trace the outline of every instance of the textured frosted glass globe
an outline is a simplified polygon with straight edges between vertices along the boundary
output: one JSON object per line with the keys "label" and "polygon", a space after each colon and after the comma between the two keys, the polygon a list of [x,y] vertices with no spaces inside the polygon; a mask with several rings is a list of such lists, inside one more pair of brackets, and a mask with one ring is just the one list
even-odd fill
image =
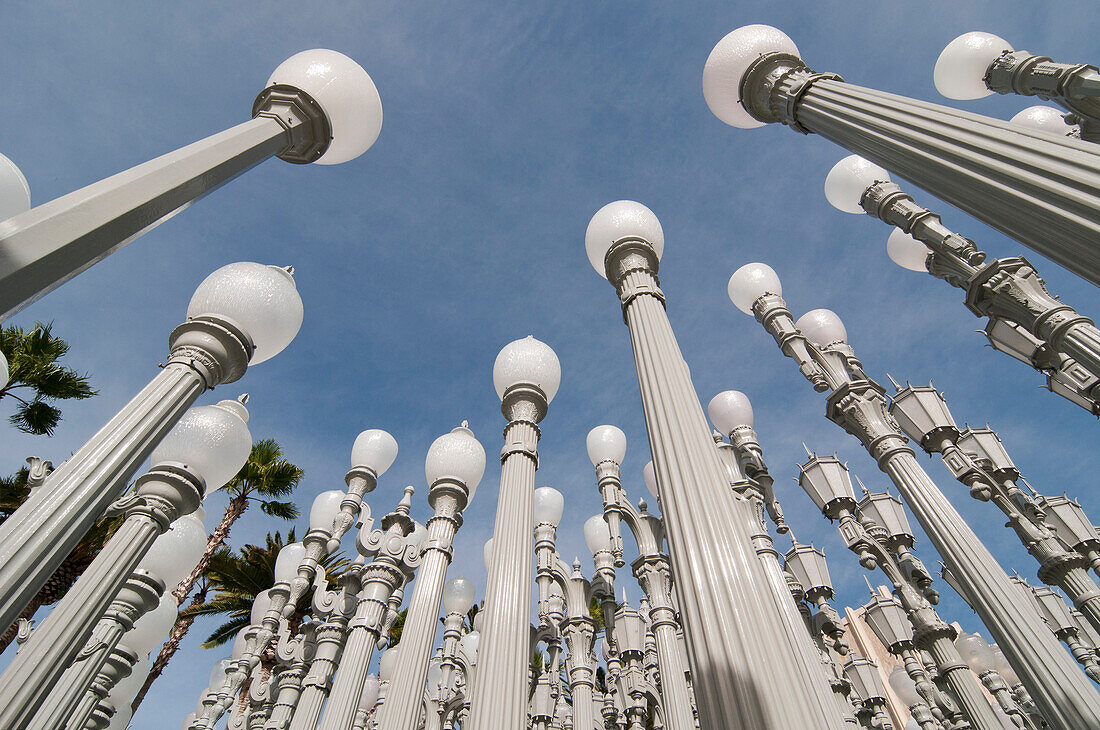
{"label": "textured frosted glass globe", "polygon": [[379,677],[382,682],[386,682],[391,681],[396,664],[397,654],[399,647],[391,647],[382,653],[379,665]]}
{"label": "textured frosted glass globe", "polygon": [[464,614],[472,607],[476,594],[476,587],[472,582],[464,577],[458,577],[448,582],[444,587],[442,598],[442,604],[445,612]]}
{"label": "textured frosted glass globe", "polygon": [[972,634],[961,632],[954,643],[962,658],[974,672],[978,674],[995,669],[997,662],[994,653],[988,644],[982,637]]}
{"label": "textured frosted glass globe", "polygon": [[227,657],[217,661],[212,670],[209,681],[208,687],[216,689],[222,686],[227,674],[228,670],[232,663],[232,659]]}
{"label": "textured frosted glass globe", "polygon": [[374,82],[364,69],[352,59],[336,51],[324,49],[312,49],[295,54],[277,67],[267,82],[268,87],[275,84],[292,86],[306,92],[320,105],[329,122],[332,138],[326,152],[315,162],[325,165],[346,162],[359,156],[372,146],[380,133],[383,117],[381,101]]}
{"label": "textured frosted glass globe", "polygon": [[465,484],[469,492],[469,499],[472,500],[485,471],[486,463],[486,455],[483,447],[469,428],[463,425],[435,439],[429,448],[425,461],[425,472],[426,482],[430,485],[445,477],[452,477]]}
{"label": "textured frosted glass globe", "polygon": [[827,309],[815,309],[806,313],[796,321],[795,325],[807,338],[811,342],[820,347],[824,347],[836,342],[847,342],[847,334],[844,326],[838,315]]}
{"label": "textured frosted glass globe", "polygon": [[150,672],[150,664],[147,656],[139,652],[139,658],[133,666],[129,675],[119,681],[108,695],[108,700],[123,714],[128,711],[130,702],[144,683]]}
{"label": "textured frosted glass globe", "polygon": [[231,659],[234,664],[243,657],[246,651],[247,643],[245,636],[247,628],[240,630],[237,634],[231,649]]}
{"label": "textured frosted glass globe", "polygon": [[900,229],[895,227],[890,234],[887,241],[887,252],[890,259],[903,268],[911,271],[922,272],[927,272],[926,261],[931,251],[926,245]]}
{"label": "textured frosted glass globe", "polygon": [[7,157],[0,153],[0,222],[29,210],[31,206],[30,190],[22,171]]}
{"label": "textured frosted glass globe", "polygon": [[658,498],[657,484],[653,462],[649,461],[643,469],[643,480],[648,490],[654,498]]}
{"label": "textured frosted glass globe", "polygon": [[340,511],[340,506],[346,495],[342,490],[330,490],[321,493],[316,496],[311,506],[309,521],[311,530],[322,530],[331,534],[336,516]]}
{"label": "textured frosted glass globe", "polygon": [[269,590],[265,590],[258,593],[253,602],[250,613],[250,625],[259,626],[270,609],[272,602]]}
{"label": "textured frosted glass globe", "polygon": [[584,537],[587,547],[593,554],[603,551],[610,551],[612,547],[612,540],[608,524],[605,519],[604,515],[601,513],[591,517],[584,523],[583,530]]}
{"label": "textured frosted glass globe", "polygon": [[166,591],[171,592],[178,584],[197,564],[206,548],[208,536],[200,523],[185,516],[174,521],[166,532],[156,538],[148,551],[139,563],[138,567],[158,577],[164,582]]}
{"label": "textured frosted glass globe", "polygon": [[898,666],[889,675],[888,680],[890,687],[898,697],[907,707],[925,701],[917,690],[915,682],[910,678],[904,667]]}
{"label": "textured frosted glass globe", "polygon": [[492,558],[492,547],[493,539],[489,538],[483,545],[483,560],[486,571],[489,572]]}
{"label": "textured frosted glass globe", "polygon": [[842,159],[831,168],[824,183],[824,191],[828,202],[840,211],[853,214],[862,214],[866,211],[860,206],[860,201],[867,188],[877,182],[886,182],[890,180],[889,173],[883,168],[857,155],[851,155]]}
{"label": "textured frosted glass globe", "polygon": [[0,389],[7,385],[10,379],[9,365],[7,359],[1,351],[0,354]]}
{"label": "textured frosted glass globe", "polygon": [[780,30],[766,25],[755,24],[739,27],[721,39],[712,50],[704,66],[702,81],[704,97],[709,108],[720,120],[733,127],[748,129],[765,125],[750,115],[741,102],[740,87],[742,79],[751,64],[764,53],[781,52],[799,56],[799,52],[793,41]]}
{"label": "textured frosted glass globe", "polygon": [[1004,53],[1013,51],[1011,44],[999,37],[989,33],[975,31],[966,33],[952,40],[943,50],[937,60],[934,69],[934,83],[938,91],[945,97],[960,100],[970,100],[984,97],[993,93],[985,83],[984,78],[990,64]]}
{"label": "textured frosted glass globe", "polygon": [[368,674],[364,682],[359,702],[357,706],[360,711],[365,712],[369,712],[374,706],[378,699],[380,682],[378,677],[373,674]]}
{"label": "textured frosted glass globe", "polygon": [[[476,664],[480,637],[480,632],[475,630],[464,635],[459,641],[459,646],[471,664]],[[478,616],[482,615],[479,611]]]}
{"label": "textured frosted glass globe", "polygon": [[122,643],[141,654],[149,653],[162,642],[175,623],[178,612],[178,608],[175,598],[172,594],[171,589],[166,589],[159,602],[158,606],[138,619],[122,639]]}
{"label": "textured frosted glass globe", "polygon": [[612,425],[603,425],[593,428],[588,434],[586,440],[587,451],[591,462],[595,466],[604,461],[611,461],[617,464],[621,464],[626,452],[626,438],[621,429]]}
{"label": "textured frosted glass globe", "polygon": [[386,472],[395,460],[398,453],[398,444],[391,434],[381,429],[369,429],[360,433],[356,438],[351,451],[351,467],[366,467],[372,470],[379,476]]}
{"label": "textured frosted glass globe", "polygon": [[1024,108],[1010,119],[1011,123],[1031,129],[1047,132],[1061,136],[1066,136],[1078,129],[1078,125],[1068,123],[1065,118],[1065,111],[1054,107],[1039,105]]}
{"label": "textured frosted glass globe", "polygon": [[1021,683],[1015,671],[997,645],[993,645],[989,648],[993,650],[994,664],[996,670],[1009,685],[1011,688]]}
{"label": "textured frosted glass globe", "polygon": [[530,335],[507,344],[500,352],[495,361],[493,371],[493,381],[498,396],[502,398],[509,387],[523,383],[533,384],[539,387],[545,395],[548,403],[553,400],[560,384],[561,370],[559,360],[554,352],[549,346]]}
{"label": "textured frosted glass globe", "polygon": [[589,221],[585,236],[585,244],[586,252],[592,266],[602,277],[606,278],[605,257],[615,241],[629,237],[637,237],[643,239],[652,245],[659,261],[663,253],[664,243],[663,229],[657,217],[649,208],[638,202],[627,200],[619,200],[607,204],[598,210]]}
{"label": "textured frosted glass globe", "polygon": [[782,289],[780,281],[775,271],[768,265],[761,263],[750,263],[742,266],[731,275],[727,287],[727,293],[732,303],[741,311],[746,314],[753,315],[752,306],[757,299],[766,294],[782,295]]}
{"label": "textured frosted glass globe", "polygon": [[564,496],[557,490],[547,485],[533,490],[533,517],[535,525],[547,523],[556,527],[559,523],[564,509]]}
{"label": "textured frosted glass globe", "polygon": [[292,275],[285,269],[252,262],[239,262],[221,267],[209,275],[197,288],[188,306],[187,317],[192,318],[204,315],[217,315],[231,320],[250,336],[255,346],[255,351],[250,361],[252,365],[265,361],[282,351],[297,335],[303,320],[303,306]]}
{"label": "textured frosted glass globe", "polygon": [[719,393],[711,399],[707,407],[708,416],[715,427],[724,435],[728,435],[736,428],[742,426],[752,427],[754,415],[751,403],[746,395],[740,391],[728,390]]}
{"label": "textured frosted glass globe", "polygon": [[248,412],[240,402],[227,400],[211,406],[198,406],[187,411],[151,454],[150,462],[154,467],[165,462],[175,462],[187,465],[191,471],[204,480],[207,494],[221,488],[245,465],[251,449],[252,438],[247,425]]}
{"label": "textured frosted glass globe", "polygon": [[281,548],[277,556],[274,571],[275,582],[289,583],[298,574],[298,567],[304,558],[306,553],[304,545],[300,542],[296,542],[285,545]]}

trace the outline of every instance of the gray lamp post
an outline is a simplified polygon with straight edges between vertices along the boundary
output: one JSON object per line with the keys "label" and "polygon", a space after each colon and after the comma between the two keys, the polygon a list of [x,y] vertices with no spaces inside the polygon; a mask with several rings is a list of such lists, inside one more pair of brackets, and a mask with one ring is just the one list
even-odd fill
{"label": "gray lamp post", "polygon": [[454,535],[462,524],[462,512],[472,500],[485,469],[485,451],[465,423],[435,440],[428,451],[425,463],[425,476],[429,485],[428,500],[435,513],[426,524],[427,534],[402,633],[402,651],[395,666],[387,703],[378,720],[384,727],[413,728],[419,720],[423,709],[423,694],[432,644],[435,639],[440,603],[444,596],[444,580],[451,561]]}
{"label": "gray lamp post", "polygon": [[645,206],[632,201],[618,201],[602,208],[587,226],[586,249],[592,266],[616,288],[630,333],[673,568],[701,725],[719,727],[735,716],[751,728],[844,727],[828,685],[788,590],[777,591],[770,583],[754,551],[748,527],[750,506],[734,496],[664,308],[664,295],[658,286],[657,271],[665,240],[658,220]]}
{"label": "gray lamp post", "polygon": [[1005,713],[1013,717],[1015,723],[1022,728],[1031,723],[1013,698],[1006,682],[996,671],[996,660],[992,650],[986,642],[979,636],[962,632],[955,641],[960,654],[974,672],[981,680],[984,687],[996,700]]}
{"label": "gray lamp post", "polygon": [[937,60],[934,70],[934,81],[939,92],[949,98],[962,100],[977,99],[994,93],[1033,96],[1055,101],[1067,109],[1080,125],[1082,138],[1100,142],[1100,72],[1092,65],[1053,62],[1051,58],[1016,50],[1006,41],[992,34],[981,32],[969,32],[958,37],[948,44]]}
{"label": "gray lamp post", "polygon": [[226,182],[274,155],[294,163],[336,164],[358,157],[372,145],[381,129],[382,111],[378,93],[368,74],[351,59],[332,50],[316,49],[297,54],[278,66],[253,106],[251,120],[5,220],[0,228],[0,319],[5,319]]}
{"label": "gray lamp post", "polygon": [[1064,495],[1060,497],[1038,496],[1038,502],[1046,517],[1047,524],[1054,529],[1064,543],[1086,557],[1095,573],[1100,574],[1100,533],[1085,513],[1080,504]]}
{"label": "gray lamp post", "polygon": [[964,595],[1009,658],[1052,727],[1064,730],[1100,725],[1100,696],[1059,647],[1032,607],[1019,601],[1007,575],[963,519],[919,465],[901,429],[887,411],[884,389],[867,376],[849,344],[840,318],[827,310],[814,310],[795,322],[787,309],[777,275],[764,264],[748,264],[733,274],[728,290],[736,307],[754,315],[778,343],[783,353],[798,362],[801,371],[818,392],[828,392],[825,416],[858,438],[897,488],[962,587]]}
{"label": "gray lamp post", "polygon": [[484,619],[479,651],[479,666],[491,668],[479,673],[473,685],[468,723],[470,730],[511,730],[527,723],[531,580],[534,559],[531,545],[533,522],[532,510],[535,473],[538,465],[539,422],[543,419],[560,383],[560,364],[552,349],[531,336],[508,344],[498,354],[493,371],[494,386],[502,402],[502,413],[509,423],[505,426],[500,486],[485,593]]}
{"label": "gray lamp post", "polygon": [[801,133],[817,133],[899,175],[1096,284],[1100,284],[1100,251],[1087,243],[1100,236],[1100,148],[1077,139],[1059,137],[1010,123],[845,83],[837,74],[812,72],[799,57],[796,45],[780,31],[769,26],[753,25],[734,30],[717,44],[704,67],[703,90],[709,107],[720,119],[734,127],[751,128],[778,121]]}
{"label": "gray lamp post", "polygon": [[[0,527],[0,625],[10,625],[104,511],[123,492],[129,479],[169,430],[203,391],[241,378],[247,366],[270,358],[286,347],[299,330],[304,310],[290,271],[254,263],[236,263],[218,269],[200,284],[188,307],[188,320],[172,331],[168,362],[158,375],[105,426],[49,476]],[[164,479],[177,480],[177,476],[165,475]]]}
{"label": "gray lamp post", "polygon": [[1032,586],[1022,579],[1017,578],[1019,587],[1026,592],[1031,593],[1041,615],[1051,630],[1066,646],[1074,657],[1083,668],[1086,674],[1095,681],[1100,682],[1100,663],[1090,647],[1084,645],[1081,639],[1080,631],[1069,610],[1059,595],[1049,587],[1043,586],[1038,587]]}
{"label": "gray lamp post", "polygon": [[[30,639],[0,677],[0,695],[9,699],[0,710],[0,726],[19,726],[26,723],[85,643],[122,585],[140,565],[155,541],[179,517],[193,512],[206,494],[220,488],[245,464],[253,441],[247,427],[248,412],[240,401],[223,401],[216,405],[199,407],[187,412],[151,455],[152,469],[137,480],[136,491],[117,505],[126,512],[125,520],[73,587],[32,634]],[[204,530],[192,521],[182,522],[169,545],[176,547],[177,536],[192,537],[191,544],[204,544]],[[167,556],[157,555],[149,568],[170,579],[164,570]],[[194,565],[188,563],[170,572],[176,584]],[[114,634],[114,642],[128,626],[119,625]],[[201,556],[188,551],[188,558]],[[83,686],[75,697],[83,695]]]}
{"label": "gray lamp post", "polygon": [[893,261],[907,270],[927,272],[966,292],[965,304],[974,315],[990,319],[984,331],[992,347],[1027,364],[1047,376],[1049,389],[1091,412],[1100,415],[1100,330],[1088,319],[1049,293],[1034,267],[1023,257],[996,259],[977,249],[972,241],[946,228],[935,213],[918,205],[890,179],[887,171],[855,155],[843,159],[831,169],[825,184],[826,195],[835,208],[848,213],[866,213],[896,227],[887,239],[887,252]]}
{"label": "gray lamp post", "polygon": [[1008,517],[1009,523],[1029,552],[1039,564],[1038,576],[1044,583],[1061,587],[1093,625],[1100,631],[1100,590],[1087,572],[1088,562],[1084,556],[1066,547],[1045,522],[1045,516],[1036,503],[1017,486],[1020,474],[997,435],[990,429],[969,428],[961,433],[949,411],[943,395],[931,385],[926,387],[908,385],[903,389],[895,383],[896,390],[889,411],[905,433],[929,454],[937,453],[956,479],[970,488],[970,495],[982,501],[991,501]]}
{"label": "gray lamp post", "polygon": [[[263,726],[265,730],[287,730],[301,694],[303,681],[311,665],[317,646],[317,634],[322,622],[308,618],[302,623],[296,636],[289,642],[277,647],[279,664],[275,669],[273,675],[274,702],[269,716]],[[353,564],[341,577],[341,593],[348,603],[353,603],[351,598],[358,587],[358,566]],[[342,615],[344,606],[337,606],[333,613]],[[325,618],[325,623],[329,623],[333,616]],[[189,727],[189,723],[185,723],[185,728]],[[345,612],[350,615],[351,609]]]}

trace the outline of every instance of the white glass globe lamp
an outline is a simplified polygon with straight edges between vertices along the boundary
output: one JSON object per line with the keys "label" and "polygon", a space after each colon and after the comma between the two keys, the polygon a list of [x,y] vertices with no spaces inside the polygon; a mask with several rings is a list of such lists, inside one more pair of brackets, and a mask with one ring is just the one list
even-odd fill
{"label": "white glass globe lamp", "polygon": [[1080,129],[1078,125],[1068,123],[1065,118],[1066,111],[1054,107],[1039,105],[1028,107],[1015,114],[1010,120],[1011,123],[1030,129],[1051,133],[1060,136],[1067,136]]}
{"label": "white glass globe lamp", "polygon": [[466,614],[473,605],[476,595],[476,589],[473,583],[464,577],[458,577],[448,582],[444,587],[442,598],[442,604],[446,613]]}
{"label": "white glass globe lamp", "polygon": [[654,498],[659,498],[657,484],[654,466],[652,461],[649,461],[643,469],[643,480],[648,490]]}
{"label": "white glass globe lamp", "polygon": [[835,313],[827,309],[816,309],[808,312],[798,319],[795,325],[807,338],[811,342],[820,347],[825,347],[836,342],[847,342],[847,334],[842,321]]}
{"label": "white glass globe lamp", "polygon": [[467,487],[471,501],[484,474],[486,463],[485,450],[469,428],[464,424],[435,439],[429,448],[425,461],[425,472],[426,482],[430,485],[446,477],[452,478],[462,483]]}
{"label": "white glass globe lamp", "polygon": [[6,220],[29,210],[31,206],[30,191],[29,186],[24,175],[15,163],[4,155],[0,153],[0,221]]}
{"label": "white glass globe lamp", "polygon": [[288,543],[281,548],[277,556],[274,571],[274,578],[276,583],[290,583],[297,575],[299,566],[305,558],[306,550],[302,542]]}
{"label": "white glass globe lamp", "polygon": [[768,265],[761,263],[750,263],[740,267],[731,275],[727,287],[728,296],[737,309],[746,314],[753,315],[752,306],[762,295],[769,294],[782,296],[782,288],[779,278],[774,270]]}
{"label": "white glass globe lamp", "polygon": [[174,521],[166,532],[156,538],[146,554],[140,561],[138,567],[156,576],[164,582],[166,592],[170,593],[191,571],[197,564],[206,548],[208,537],[202,524],[184,516]]}
{"label": "white glass globe lamp", "polygon": [[894,227],[887,240],[887,253],[891,260],[898,265],[910,271],[927,272],[926,260],[932,252],[924,243],[916,239],[899,228]]}
{"label": "white glass globe lamp", "polygon": [[564,496],[557,490],[546,485],[533,490],[533,517],[535,525],[544,524],[549,524],[557,527],[561,519],[564,507]]}
{"label": "white glass globe lamp", "polygon": [[593,428],[588,434],[586,440],[587,452],[594,467],[605,461],[611,461],[617,465],[621,464],[626,452],[626,437],[622,430],[612,425],[603,425]]}
{"label": "white glass globe lamp", "polygon": [[319,530],[331,534],[333,530],[335,518],[340,512],[341,505],[346,496],[342,490],[329,490],[320,493],[315,497],[311,506],[309,518],[310,530]]}
{"label": "white glass globe lamp", "polygon": [[720,40],[712,50],[704,66],[702,81],[704,97],[709,108],[720,120],[733,127],[747,129],[763,126],[765,124],[751,116],[742,103],[740,92],[742,79],[752,63],[766,53],[779,52],[799,56],[798,48],[788,36],[774,27],[758,24],[752,24],[735,29]]}
{"label": "white glass globe lamp", "polygon": [[498,396],[503,399],[505,393],[510,387],[521,384],[530,384],[539,387],[546,397],[548,403],[553,400],[560,384],[561,370],[559,361],[553,350],[548,345],[530,336],[510,342],[499,353],[493,366],[493,381]]}
{"label": "white glass globe lamp", "polygon": [[609,553],[612,549],[612,539],[609,527],[603,514],[601,513],[589,518],[584,524],[583,529],[584,539],[589,550],[594,554],[605,551]]}
{"label": "white glass globe lamp", "polygon": [[398,453],[398,444],[392,435],[382,429],[369,429],[360,433],[355,440],[351,453],[351,468],[365,467],[374,472],[376,476],[380,476],[388,470],[395,460]]}
{"label": "white glass globe lamp", "polygon": [[935,87],[945,97],[958,100],[971,100],[981,98],[995,93],[989,89],[984,80],[990,65],[1004,53],[1013,51],[1011,44],[997,36],[986,32],[972,31],[957,37],[946,46],[937,59],[933,74]]}
{"label": "white glass globe lamp", "polygon": [[159,601],[158,606],[138,619],[130,630],[125,633],[121,642],[140,654],[148,654],[163,641],[176,622],[178,611],[178,606],[175,599],[170,590],[166,590]]}
{"label": "white glass globe lamp", "polygon": [[209,494],[225,485],[246,463],[252,446],[252,438],[247,425],[249,411],[237,400],[224,400],[215,405],[194,407],[188,410],[152,452],[149,462],[155,467],[166,462],[174,462],[186,465],[192,473],[202,478]]}
{"label": "white glass globe lamp", "polygon": [[648,242],[654,249],[657,259],[661,259],[664,246],[664,235],[660,222],[654,213],[646,206],[635,201],[619,200],[607,204],[598,210],[590,220],[585,235],[585,249],[591,265],[602,277],[607,278],[605,263],[607,253],[615,242],[624,238],[640,238]]}
{"label": "white glass globe lamp", "polygon": [[840,211],[853,214],[862,214],[866,212],[859,203],[867,188],[876,183],[890,181],[889,173],[883,168],[857,155],[851,155],[842,159],[831,168],[824,183],[824,192],[829,203]]}
{"label": "white glass globe lamp", "polygon": [[711,399],[707,407],[708,416],[716,429],[727,436],[738,427],[745,426],[752,427],[754,422],[754,416],[751,403],[746,395],[740,391],[728,390],[719,393]]}

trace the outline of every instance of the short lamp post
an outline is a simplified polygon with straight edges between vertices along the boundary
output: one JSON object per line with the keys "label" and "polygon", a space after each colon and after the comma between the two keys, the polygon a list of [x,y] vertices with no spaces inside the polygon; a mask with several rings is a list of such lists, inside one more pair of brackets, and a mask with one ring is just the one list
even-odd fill
{"label": "short lamp post", "polygon": [[777,274],[764,264],[747,264],[734,273],[728,286],[732,301],[741,311],[753,314],[775,340],[784,354],[797,362],[800,370],[818,392],[827,392],[825,416],[859,439],[881,469],[890,478],[963,589],[963,594],[1007,655],[1052,727],[1064,730],[1085,726],[1100,714],[1100,696],[1053,639],[1033,607],[1019,601],[1010,580],[967,523],[920,466],[901,428],[888,413],[885,390],[865,373],[848,341],[842,321],[830,310],[814,310],[795,322],[786,306]]}
{"label": "short lamp post", "polygon": [[1100,251],[1086,243],[1100,236],[1100,147],[1077,139],[1056,136],[1019,125],[845,83],[837,74],[812,72],[801,59],[793,41],[780,31],[767,25],[749,25],[733,31],[714,46],[703,71],[703,93],[712,112],[731,127],[752,128],[777,121],[803,134],[817,133],[926,190],[1096,284],[1100,284]]}
{"label": "short lamp post", "polygon": [[[302,324],[303,308],[290,270],[253,263],[235,263],[216,270],[199,285],[188,307],[187,320],[172,332],[168,362],[158,375],[93,437],[47,477],[41,489],[35,489],[21,507],[0,526],[0,625],[10,625],[89,529],[120,494],[137,469],[204,390],[240,379],[248,366],[275,356],[291,342]],[[149,478],[154,481],[183,479],[167,474]],[[221,486],[208,480],[206,488]]]}
{"label": "short lamp post", "polygon": [[5,319],[241,173],[274,156],[296,163],[336,164],[356,158],[371,146],[381,130],[382,110],[378,92],[368,74],[350,58],[333,50],[315,49],[296,54],[278,66],[251,108],[254,119],[34,208],[2,222],[0,236],[0,319]]}
{"label": "short lamp post", "polygon": [[528,668],[530,656],[530,621],[531,577],[535,563],[531,547],[533,523],[533,498],[535,474],[538,466],[539,423],[544,417],[560,383],[561,371],[557,357],[549,346],[530,336],[507,344],[497,356],[493,370],[494,385],[502,404],[502,413],[508,422],[505,428],[500,485],[485,592],[484,619],[480,642],[480,666],[491,668],[479,673],[473,685],[468,725],[471,730],[508,730],[526,726],[528,705]]}

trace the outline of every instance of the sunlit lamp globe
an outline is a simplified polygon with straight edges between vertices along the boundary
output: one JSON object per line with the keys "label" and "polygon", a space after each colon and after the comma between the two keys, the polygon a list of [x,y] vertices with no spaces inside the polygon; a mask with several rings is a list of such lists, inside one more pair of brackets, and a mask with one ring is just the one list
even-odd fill
{"label": "sunlit lamp globe", "polygon": [[369,712],[374,706],[378,699],[380,682],[378,677],[373,674],[368,674],[365,680],[358,705],[358,709],[363,712]]}
{"label": "sunlit lamp globe", "polygon": [[991,645],[994,657],[994,665],[996,670],[1009,685],[1011,688],[1021,683],[1015,671],[1009,663],[1003,653],[997,645]]}
{"label": "sunlit lamp globe", "polygon": [[1010,119],[1010,123],[1026,128],[1051,133],[1060,136],[1067,136],[1079,129],[1078,125],[1067,122],[1065,117],[1066,111],[1057,108],[1041,105],[1024,108]]}
{"label": "sunlit lamp globe", "polygon": [[975,31],[963,34],[950,42],[939,55],[934,68],[934,83],[938,91],[945,97],[958,100],[972,100],[993,94],[984,81],[989,65],[1003,54],[1015,50],[1008,42],[998,36],[988,33]]}
{"label": "sunlit lamp globe", "polygon": [[492,547],[493,539],[489,538],[483,545],[483,561],[487,573],[490,569],[492,558]]}
{"label": "sunlit lamp globe", "polygon": [[712,50],[704,66],[702,81],[704,98],[712,113],[728,125],[749,130],[765,124],[751,116],[742,103],[740,92],[742,80],[750,65],[762,55],[777,52],[800,56],[798,49],[792,40],[780,30],[767,25],[755,24],[739,27],[721,39]]}
{"label": "sunlit lamp globe", "polygon": [[611,551],[612,547],[612,540],[608,524],[605,519],[604,515],[600,513],[589,518],[584,524],[583,529],[584,539],[589,550],[594,554],[603,551]]}
{"label": "sunlit lamp globe", "polygon": [[238,632],[231,649],[231,659],[234,664],[244,657],[247,647],[246,633],[249,627],[245,627]]}
{"label": "sunlit lamp globe", "polygon": [[728,390],[719,393],[710,400],[707,407],[708,415],[713,425],[724,435],[728,435],[737,428],[743,426],[753,427],[754,417],[751,403],[746,395],[740,391]]}
{"label": "sunlit lamp globe", "polygon": [[888,683],[893,691],[906,706],[911,706],[925,701],[918,691],[914,680],[909,676],[904,667],[898,665],[890,674],[888,678]]}
{"label": "sunlit lamp globe", "polygon": [[[468,633],[461,638],[459,642],[459,646],[471,664],[476,664],[480,637],[480,632],[475,630]],[[482,615],[479,612],[478,616]]]}
{"label": "sunlit lamp globe", "polygon": [[138,619],[130,630],[125,633],[121,642],[140,654],[147,654],[159,645],[165,638],[176,622],[178,611],[178,606],[171,590],[166,590],[159,601],[158,606]]}
{"label": "sunlit lamp globe", "polygon": [[806,313],[796,321],[795,325],[806,337],[812,343],[820,347],[824,347],[837,342],[847,342],[847,334],[842,321],[835,313],[827,309],[815,309]]}
{"label": "sunlit lamp globe", "polygon": [[468,499],[472,500],[485,471],[486,463],[486,455],[483,447],[469,428],[462,425],[435,439],[428,450],[425,462],[425,475],[427,483],[431,485],[444,478],[452,478],[464,484],[470,493]]}
{"label": "sunlit lamp globe", "polygon": [[237,400],[226,400],[210,406],[200,406],[188,410],[164,438],[150,456],[150,462],[154,467],[169,462],[184,464],[195,474],[205,481],[207,495],[223,486],[246,464],[252,445],[252,438],[247,425],[249,411]]}
{"label": "sunlit lamp globe", "polygon": [[980,674],[995,669],[997,661],[994,653],[987,642],[978,635],[961,632],[954,643],[962,658],[975,673]]}
{"label": "sunlit lamp globe", "polygon": [[764,294],[782,295],[782,288],[779,278],[774,270],[768,265],[761,263],[750,263],[742,266],[732,274],[727,285],[727,293],[732,303],[741,311],[746,314],[752,315],[752,305]]}
{"label": "sunlit lamp globe", "polygon": [[622,430],[612,425],[601,425],[591,429],[586,438],[586,444],[588,455],[594,467],[605,461],[610,461],[620,465],[625,457],[626,447],[626,437]]}
{"label": "sunlit lamp globe", "polygon": [[329,122],[333,138],[324,153],[316,162],[323,165],[339,164],[356,158],[372,146],[380,133],[383,117],[381,100],[373,80],[361,66],[349,57],[336,51],[324,49],[312,49],[295,54],[278,66],[268,80],[267,87],[278,84],[292,86],[305,92],[319,104]]}
{"label": "sunlit lamp globe", "polygon": [[510,387],[521,384],[531,384],[540,388],[546,397],[548,403],[553,400],[560,384],[561,372],[559,360],[554,352],[549,346],[530,335],[507,344],[499,353],[493,366],[493,381],[498,396],[502,398]]}
{"label": "sunlit lamp globe", "polygon": [[318,530],[332,534],[335,518],[341,511],[340,507],[346,495],[342,490],[329,490],[320,493],[315,497],[311,506],[309,518],[310,530]]}
{"label": "sunlit lamp globe", "polygon": [[208,686],[210,688],[216,689],[222,686],[232,662],[230,656],[217,661],[212,669]]}
{"label": "sunlit lamp globe", "polygon": [[831,168],[824,183],[824,192],[829,203],[840,211],[853,214],[862,214],[866,212],[859,203],[866,189],[877,182],[886,182],[890,180],[889,173],[883,168],[857,155],[851,155],[842,159]]}
{"label": "sunlit lamp globe", "polygon": [[250,625],[259,626],[270,609],[272,604],[272,601],[269,590],[265,590],[258,593],[252,604],[250,612]]}
{"label": "sunlit lamp globe", "polygon": [[655,474],[655,469],[652,461],[649,461],[645,466],[643,470],[643,480],[648,490],[654,498],[659,498],[658,491],[657,482]]}
{"label": "sunlit lamp globe", "polygon": [[274,578],[276,583],[290,583],[298,573],[298,568],[306,554],[306,550],[301,541],[285,545],[281,548],[277,556],[274,571]]}
{"label": "sunlit lamp globe", "polygon": [[379,677],[382,682],[389,682],[392,678],[395,667],[396,667],[398,647],[391,647],[382,653],[379,664]]}
{"label": "sunlit lamp globe", "polygon": [[206,548],[208,537],[202,525],[194,520],[183,517],[174,521],[165,533],[157,537],[148,551],[139,563],[138,567],[158,577],[164,582],[166,591],[170,593],[182,579],[188,575],[197,564]]}
{"label": "sunlit lamp globe", "polygon": [[444,587],[442,598],[442,605],[446,613],[466,614],[474,604],[476,593],[476,588],[473,582],[463,577],[457,577],[448,582]]}
{"label": "sunlit lamp globe", "polygon": [[598,210],[590,219],[585,235],[585,244],[586,252],[592,266],[602,277],[607,278],[605,263],[606,255],[616,241],[626,238],[641,238],[652,246],[659,261],[662,256],[664,245],[664,234],[659,220],[649,208],[638,202],[627,200],[619,200],[607,204]]}
{"label": "sunlit lamp globe", "polygon": [[926,260],[932,251],[923,243],[900,229],[895,227],[890,234],[887,241],[887,252],[890,259],[903,268],[911,271],[922,272],[927,272]]}
{"label": "sunlit lamp globe", "polygon": [[392,435],[382,429],[369,429],[360,433],[356,438],[351,451],[351,467],[365,467],[370,469],[379,477],[388,470],[395,460],[398,453],[398,444]]}
{"label": "sunlit lamp globe", "polygon": [[29,210],[31,206],[30,191],[27,181],[22,172],[14,162],[4,155],[0,153],[0,222]]}
{"label": "sunlit lamp globe", "polygon": [[239,326],[252,340],[256,348],[249,363],[253,365],[274,357],[289,345],[300,329],[303,319],[303,305],[291,272],[283,268],[251,262],[238,262],[221,267],[209,275],[197,288],[188,306],[187,313],[188,318],[211,315],[227,319]]}
{"label": "sunlit lamp globe", "polygon": [[206,511],[204,507],[200,504],[196,509],[196,510],[185,516],[198,522],[205,527]]}
{"label": "sunlit lamp globe", "polygon": [[[150,664],[147,656],[139,652],[139,658],[131,668],[130,674],[126,678],[120,679],[108,695],[108,702],[115,706],[119,715],[128,716],[130,702],[144,684],[150,672]],[[120,726],[124,728],[128,725],[124,723]]]}
{"label": "sunlit lamp globe", "polygon": [[564,496],[557,490],[546,485],[533,490],[533,517],[535,525],[544,524],[549,524],[557,527],[563,514],[564,506]]}

